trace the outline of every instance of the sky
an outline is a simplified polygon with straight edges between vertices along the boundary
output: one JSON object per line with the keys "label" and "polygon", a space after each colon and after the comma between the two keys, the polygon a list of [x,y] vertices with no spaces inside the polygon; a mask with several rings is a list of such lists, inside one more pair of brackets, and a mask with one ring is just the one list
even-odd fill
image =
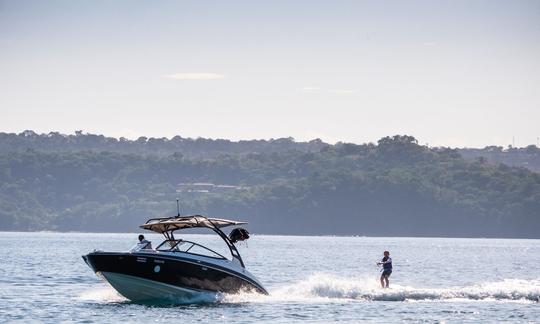
{"label": "sky", "polygon": [[77,130],[117,137],[186,137],[225,138],[233,140],[291,137],[301,141],[319,138],[327,142],[375,142],[381,137],[399,134],[414,135],[420,143],[432,146],[475,147],[537,144],[540,136],[540,1],[474,1],[137,1],[83,1],[50,1],[0,0],[0,132],[19,132],[28,129],[41,133],[55,131],[70,134]]}

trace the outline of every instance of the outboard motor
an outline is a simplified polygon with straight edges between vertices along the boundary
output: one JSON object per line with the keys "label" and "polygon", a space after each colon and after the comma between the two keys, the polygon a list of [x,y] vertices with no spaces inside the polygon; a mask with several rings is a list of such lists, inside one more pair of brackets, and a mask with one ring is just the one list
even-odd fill
{"label": "outboard motor", "polygon": [[229,237],[229,238],[233,244],[239,241],[243,241],[249,239],[249,233],[246,229],[242,228],[235,228],[230,232]]}

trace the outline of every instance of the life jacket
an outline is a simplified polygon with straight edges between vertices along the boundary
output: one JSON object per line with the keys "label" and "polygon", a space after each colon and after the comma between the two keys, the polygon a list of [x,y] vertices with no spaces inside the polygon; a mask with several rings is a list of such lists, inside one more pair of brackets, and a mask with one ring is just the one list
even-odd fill
{"label": "life jacket", "polygon": [[389,257],[385,257],[387,256],[383,257],[382,262],[386,262],[388,260],[391,262],[385,263],[383,265],[383,270],[392,270],[392,259]]}

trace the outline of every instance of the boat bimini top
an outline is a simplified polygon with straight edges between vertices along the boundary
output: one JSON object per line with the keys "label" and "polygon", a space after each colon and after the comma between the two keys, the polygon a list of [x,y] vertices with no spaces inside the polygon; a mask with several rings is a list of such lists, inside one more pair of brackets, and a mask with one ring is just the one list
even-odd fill
{"label": "boat bimini top", "polygon": [[210,218],[200,215],[195,215],[191,216],[180,216],[161,218],[154,218],[149,220],[144,224],[140,226],[141,228],[153,231],[162,234],[176,230],[188,228],[222,228],[227,226],[248,224],[245,222],[214,218]]}
{"label": "boat bimini top", "polygon": [[168,242],[178,241],[174,237],[174,231],[191,228],[209,228],[219,235],[228,246],[232,256],[233,260],[238,262],[244,269],[245,267],[243,261],[233,242],[221,229],[228,226],[234,226],[247,224],[247,222],[236,221],[224,219],[211,218],[201,215],[194,215],[190,216],[179,216],[149,219],[146,223],[140,226],[140,228],[156,232],[164,235]]}

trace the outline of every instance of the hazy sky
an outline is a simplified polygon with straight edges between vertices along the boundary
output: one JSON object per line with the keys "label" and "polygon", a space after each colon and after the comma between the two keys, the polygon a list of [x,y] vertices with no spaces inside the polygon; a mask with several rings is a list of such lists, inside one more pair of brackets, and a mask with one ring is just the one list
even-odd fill
{"label": "hazy sky", "polygon": [[240,139],[291,137],[301,140],[320,138],[326,141],[370,142],[387,135],[408,134],[434,146],[462,146],[509,145],[514,137],[516,146],[536,144],[540,133],[540,1],[313,1],[71,1],[0,1],[0,131],[16,133],[29,128],[39,132],[59,131],[70,134],[77,130],[114,136],[197,137]]}

